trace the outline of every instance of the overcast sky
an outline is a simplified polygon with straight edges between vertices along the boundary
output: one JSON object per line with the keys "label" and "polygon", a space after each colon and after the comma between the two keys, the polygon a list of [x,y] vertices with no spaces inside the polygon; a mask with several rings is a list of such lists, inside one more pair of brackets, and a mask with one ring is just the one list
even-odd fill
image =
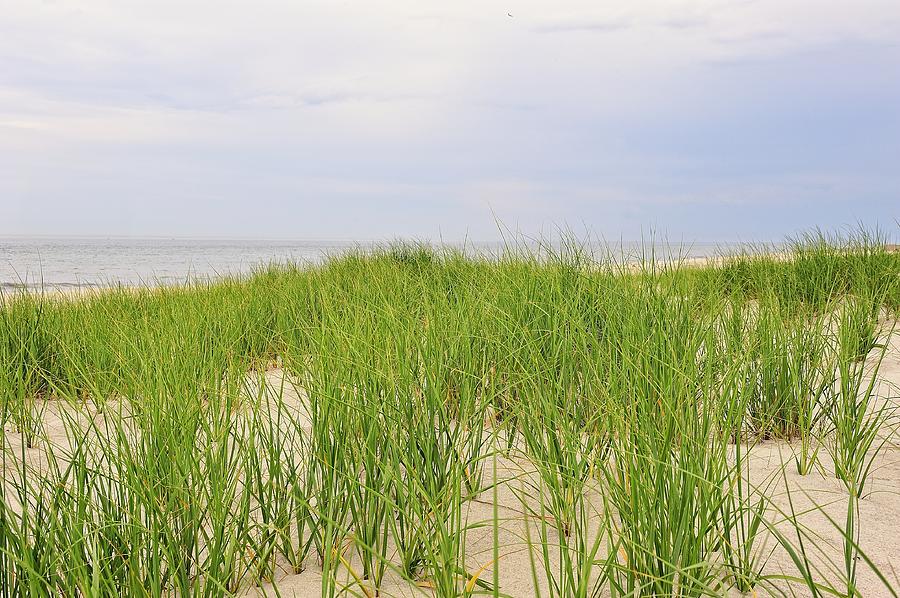
{"label": "overcast sky", "polygon": [[832,228],[860,221],[896,231],[900,208],[900,3],[896,0],[510,1],[248,2],[0,0],[0,235],[102,235],[372,239],[400,236],[488,239],[496,237],[496,221],[531,234],[555,225],[633,240],[652,227],[673,238],[704,240],[771,239],[814,225]]}

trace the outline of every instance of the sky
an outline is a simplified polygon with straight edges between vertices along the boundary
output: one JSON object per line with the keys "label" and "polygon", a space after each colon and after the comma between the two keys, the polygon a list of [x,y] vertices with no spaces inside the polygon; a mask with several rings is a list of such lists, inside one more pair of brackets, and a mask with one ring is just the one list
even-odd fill
{"label": "sky", "polygon": [[859,223],[896,232],[900,215],[900,2],[893,0],[494,1],[271,1],[0,0],[0,236],[62,235],[364,240],[402,237],[491,240],[504,231],[535,235],[562,228],[607,238],[638,239],[648,234],[697,241],[774,240],[809,227],[834,229]]}

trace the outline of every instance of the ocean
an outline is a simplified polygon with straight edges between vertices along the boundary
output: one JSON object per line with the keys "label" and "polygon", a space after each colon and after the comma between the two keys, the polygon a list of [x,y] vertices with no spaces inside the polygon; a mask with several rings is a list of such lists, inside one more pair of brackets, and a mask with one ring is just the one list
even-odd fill
{"label": "ocean", "polygon": [[[40,287],[57,289],[92,286],[133,285],[171,285],[199,279],[213,279],[220,276],[246,274],[255,267],[269,263],[290,261],[308,265],[320,263],[329,256],[335,256],[355,248],[372,248],[376,243],[344,241],[290,241],[88,238],[0,238],[0,290],[23,288],[35,289]],[[704,257],[722,251],[728,244],[696,243],[689,245],[655,245],[656,256]],[[495,254],[503,247],[498,243],[467,243],[467,249]],[[622,245],[625,253],[636,251],[638,245]]]}

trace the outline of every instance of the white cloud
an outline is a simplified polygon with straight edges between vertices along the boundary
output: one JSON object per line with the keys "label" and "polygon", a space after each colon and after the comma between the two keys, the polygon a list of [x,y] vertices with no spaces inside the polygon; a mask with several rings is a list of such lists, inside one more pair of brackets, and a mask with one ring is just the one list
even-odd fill
{"label": "white cloud", "polygon": [[[886,67],[900,65],[900,4],[894,0],[827,1],[657,0],[626,4],[599,4],[591,0],[537,1],[335,3],[323,0],[238,2],[93,0],[41,2],[0,1],[0,150],[12,175],[0,179],[0,197],[49,205],[61,194],[107,194],[110,201],[140,201],[129,197],[178,195],[182,187],[200,188],[199,196],[237,199],[265,187],[286,206],[298,188],[324,196],[369,198],[402,197],[408,206],[429,192],[483,215],[488,204],[541,221],[557,215],[578,219],[592,202],[684,202],[703,194],[727,201],[741,184],[774,195],[793,191],[788,181],[748,180],[751,168],[760,177],[784,174],[786,155],[796,153],[807,160],[797,167],[820,175],[841,167],[853,171],[851,152],[877,163],[898,145],[890,140],[900,85],[885,80]],[[819,133],[822,126],[828,142],[851,149],[843,167],[820,141],[801,143]],[[823,117],[792,134],[802,116],[819,113]],[[868,113],[856,123],[840,124],[862,106]],[[819,192],[830,197],[847,191],[832,186]],[[881,131],[865,118],[885,119]],[[54,170],[53,185],[41,174]],[[423,211],[422,227],[432,225]]]}

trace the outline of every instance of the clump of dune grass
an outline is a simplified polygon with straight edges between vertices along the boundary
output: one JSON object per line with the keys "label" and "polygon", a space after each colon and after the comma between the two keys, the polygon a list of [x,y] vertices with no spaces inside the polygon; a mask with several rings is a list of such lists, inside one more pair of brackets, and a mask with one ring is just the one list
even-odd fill
{"label": "clump of dune grass", "polygon": [[[505,595],[500,574],[506,553],[526,550],[535,594],[551,596],[703,596],[762,590],[856,596],[857,566],[875,567],[865,556],[858,516],[891,413],[875,390],[892,327],[881,324],[899,293],[900,256],[885,250],[883,235],[859,230],[836,236],[816,231],[773,249],[749,250],[716,264],[692,266],[645,251],[637,259],[568,238],[554,244],[523,240],[492,256],[403,243],[328,259],[318,268],[273,263],[249,276],[163,288],[115,289],[68,299],[20,293],[0,299],[0,407],[3,480],[0,489],[0,595],[234,595],[313,568],[322,577],[321,595],[383,596],[401,587],[436,596]],[[761,445],[789,442],[799,474],[818,470],[823,447],[847,490],[841,563],[823,568],[813,562],[829,549],[804,528],[797,512],[777,508],[770,493],[774,480],[753,481],[750,465]],[[787,554],[796,571],[774,574],[768,564],[775,549]],[[500,545],[500,529],[521,522],[520,545]],[[487,552],[472,553],[470,539],[488,533],[492,544]],[[487,501],[489,517],[473,520],[474,507]],[[504,490],[515,496],[515,505],[497,503]]]}

